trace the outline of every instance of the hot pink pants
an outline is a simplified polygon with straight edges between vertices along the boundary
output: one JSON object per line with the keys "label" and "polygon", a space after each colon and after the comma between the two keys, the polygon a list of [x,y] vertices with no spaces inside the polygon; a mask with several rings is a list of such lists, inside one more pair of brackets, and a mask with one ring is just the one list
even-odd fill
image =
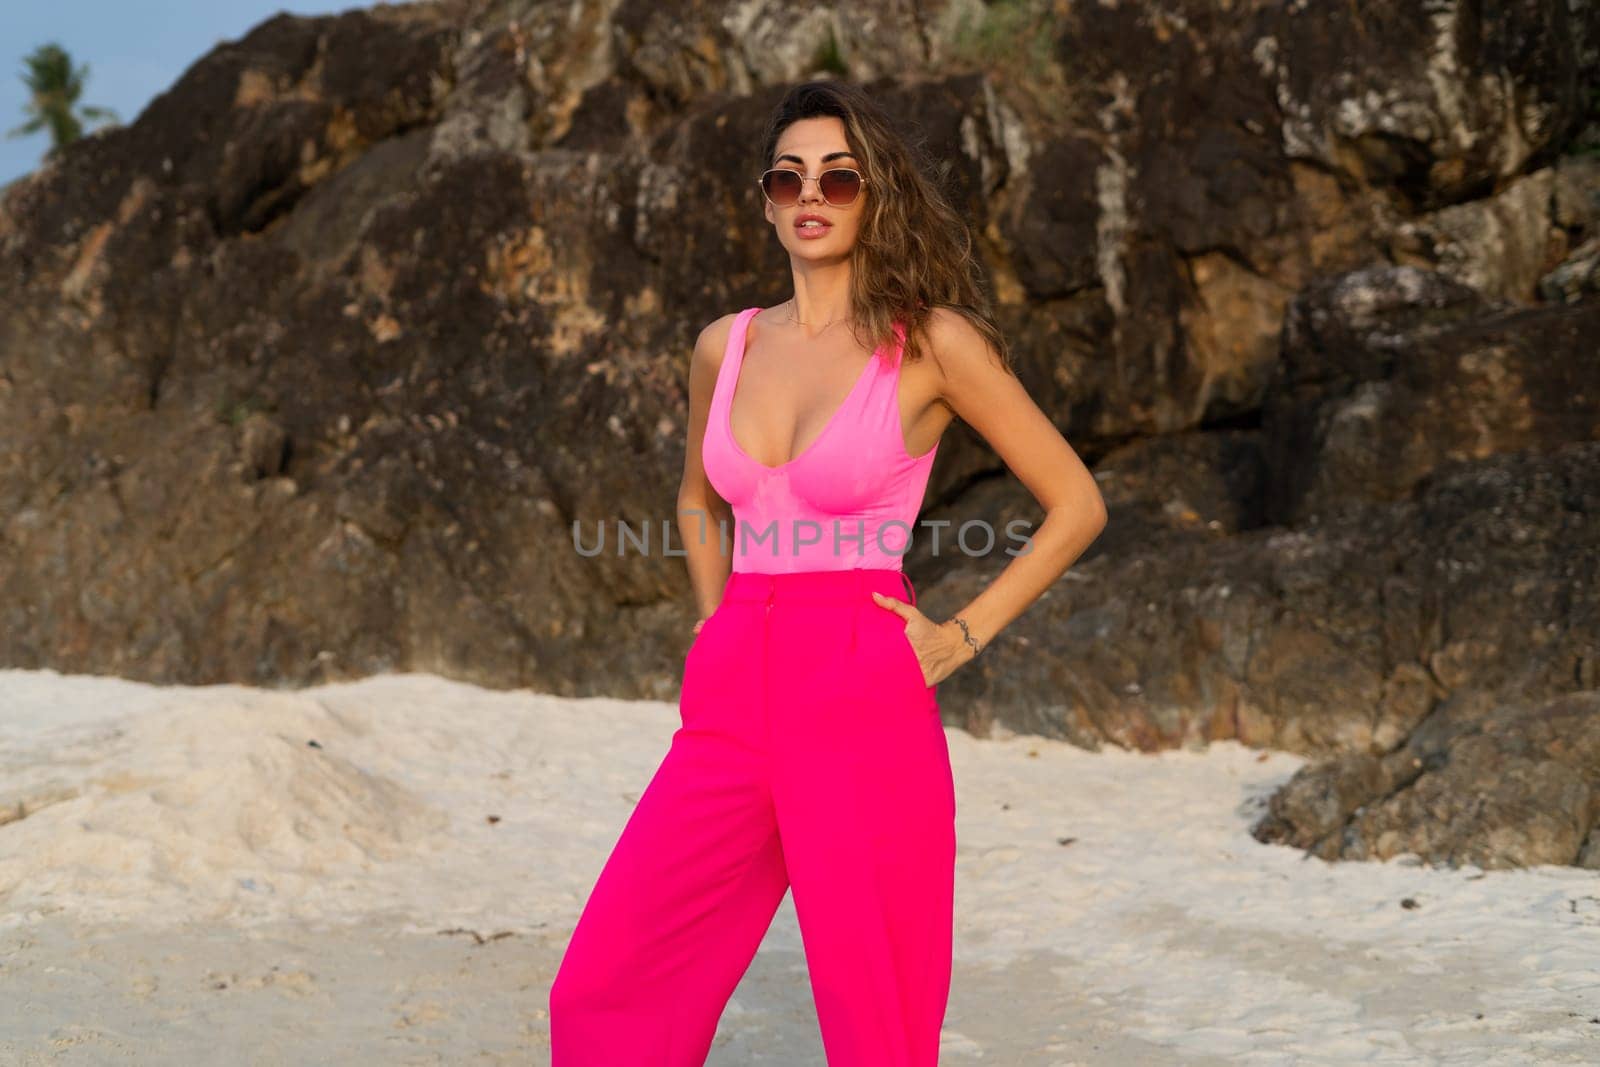
{"label": "hot pink pants", "polygon": [[897,569],[764,573],[736,572],[687,654],[679,707],[680,727],[617,839],[575,927],[549,994],[552,1067],[674,1067],[704,1064],[725,1006],[750,963],[787,889],[792,889],[823,1046],[829,1067],[921,1067],[935,1064],[951,980],[955,838],[955,788],[935,688],[926,684],[901,618],[871,600],[873,589],[915,603],[909,580]]}

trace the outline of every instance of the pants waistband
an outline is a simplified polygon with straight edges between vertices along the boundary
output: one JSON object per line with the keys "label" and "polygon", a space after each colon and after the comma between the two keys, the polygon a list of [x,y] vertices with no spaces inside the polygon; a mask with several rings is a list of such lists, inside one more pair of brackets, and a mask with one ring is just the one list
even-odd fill
{"label": "pants waistband", "polygon": [[904,571],[888,568],[851,569],[799,571],[772,574],[746,571],[731,572],[723,594],[724,601],[845,601],[858,599],[871,590],[899,597],[914,605],[916,601],[915,588]]}

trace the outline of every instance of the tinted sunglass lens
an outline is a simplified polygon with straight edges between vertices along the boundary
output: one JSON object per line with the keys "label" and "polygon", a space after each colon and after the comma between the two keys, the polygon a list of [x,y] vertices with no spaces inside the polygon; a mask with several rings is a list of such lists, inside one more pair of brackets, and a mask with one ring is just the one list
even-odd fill
{"label": "tinted sunglass lens", "polygon": [[764,177],[764,189],[766,194],[775,205],[788,206],[797,202],[803,183],[801,175],[794,171],[774,170],[766,173]]}
{"label": "tinted sunglass lens", "polygon": [[825,171],[819,180],[820,190],[825,200],[831,204],[842,206],[853,201],[860,190],[859,175],[854,171],[842,169]]}

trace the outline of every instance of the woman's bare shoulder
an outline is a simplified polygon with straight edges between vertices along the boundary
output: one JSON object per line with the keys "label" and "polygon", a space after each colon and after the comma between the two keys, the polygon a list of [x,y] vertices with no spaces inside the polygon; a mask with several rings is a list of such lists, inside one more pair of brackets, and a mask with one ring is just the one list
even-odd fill
{"label": "woman's bare shoulder", "polygon": [[697,339],[696,348],[705,347],[719,348],[725,346],[734,323],[738,316],[739,312],[729,312],[711,321],[702,328]]}
{"label": "woman's bare shoulder", "polygon": [[720,367],[734,321],[739,312],[730,312],[719,317],[704,326],[698,334],[692,356],[692,369],[696,371],[708,371],[714,377]]}

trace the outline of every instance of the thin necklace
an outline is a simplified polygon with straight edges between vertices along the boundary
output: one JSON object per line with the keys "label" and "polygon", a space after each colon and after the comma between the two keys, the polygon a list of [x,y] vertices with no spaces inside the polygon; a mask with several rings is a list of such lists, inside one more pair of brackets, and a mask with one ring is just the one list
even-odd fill
{"label": "thin necklace", "polygon": [[[846,320],[851,317],[847,314],[829,322],[821,328],[825,329],[838,322]],[[791,305],[790,312],[790,321],[802,325],[812,325],[814,324],[802,322],[794,317],[793,308]]]}

